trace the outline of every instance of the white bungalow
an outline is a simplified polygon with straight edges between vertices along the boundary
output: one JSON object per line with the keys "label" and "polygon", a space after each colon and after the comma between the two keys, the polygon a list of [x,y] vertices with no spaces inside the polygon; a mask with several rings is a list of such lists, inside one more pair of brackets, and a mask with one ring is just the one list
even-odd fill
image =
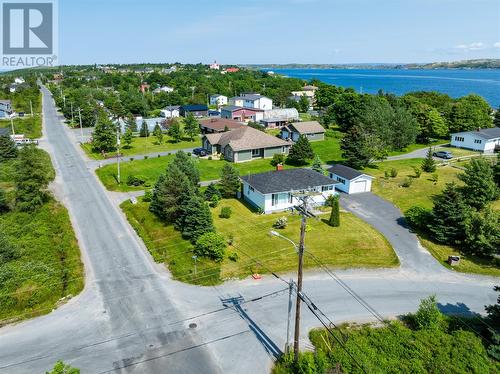
{"label": "white bungalow", "polygon": [[337,183],[335,187],[339,190],[349,194],[362,193],[371,191],[371,187],[372,181],[374,177],[363,173],[357,170],[341,164],[337,164],[332,167],[328,169],[329,174],[330,178],[336,181]]}
{"label": "white bungalow", "polygon": [[491,153],[495,151],[495,148],[500,148],[500,127],[493,127],[495,128],[478,129],[474,131],[460,132],[451,134],[451,146],[460,148],[464,148],[487,153]]}

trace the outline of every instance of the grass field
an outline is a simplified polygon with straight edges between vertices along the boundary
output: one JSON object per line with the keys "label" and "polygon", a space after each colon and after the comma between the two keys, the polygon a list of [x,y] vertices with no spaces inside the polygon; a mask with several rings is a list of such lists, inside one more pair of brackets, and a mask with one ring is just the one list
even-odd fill
{"label": "grass field", "polygon": [[[176,143],[169,137],[166,134],[162,143],[157,145],[157,140],[155,136],[145,137],[134,137],[130,148],[124,148],[123,145],[120,151],[122,155],[129,156],[159,152],[166,152],[180,149],[191,148],[195,148],[201,146],[201,142],[197,137],[194,141],[190,141],[188,138],[184,139],[180,142]],[[88,156],[94,159],[104,159],[101,153],[92,152],[92,148],[90,143],[86,143],[81,145]],[[110,157],[116,156],[116,152],[107,154],[108,159]]]}
{"label": "grass field", "polygon": [[[278,272],[295,271],[297,260],[294,248],[286,241],[269,235],[272,225],[280,216],[287,215],[289,222],[288,227],[280,232],[293,240],[298,240],[300,222],[299,217],[286,214],[259,215],[237,200],[222,200],[218,207],[212,209],[215,226],[226,238],[233,237],[233,245],[228,246],[225,259],[219,264],[199,258],[197,262],[197,271],[195,275],[191,244],[182,239],[180,233],[174,230],[172,226],[163,224],[148,210],[148,203],[140,202],[136,206],[127,201],[121,205],[131,224],[143,239],[156,261],[166,263],[175,278],[185,282],[200,284],[214,284],[226,279],[246,277],[254,273],[269,273],[266,269],[258,265],[253,259],[257,259],[268,268]],[[396,266],[399,260],[385,238],[370,226],[349,213],[341,213],[341,227],[334,229],[322,221],[309,220],[306,241],[307,248],[325,263],[336,268],[367,267],[367,268]],[[233,213],[230,219],[219,218],[220,209],[225,206],[231,207]],[[306,255],[305,266],[309,268],[316,266]],[[233,261],[227,257],[232,254],[236,254],[238,261]]]}
{"label": "grass field", "polygon": [[340,145],[340,141],[342,137],[342,133],[338,131],[334,131],[334,137],[325,137],[324,141],[311,142],[311,145],[314,151],[320,158],[323,162],[328,164],[342,160]]}
{"label": "grass field", "polygon": [[449,141],[443,140],[436,140],[428,144],[417,144],[419,143],[412,144],[405,148],[404,150],[400,151],[393,151],[389,152],[388,156],[392,156],[404,154],[415,151],[420,149],[437,146],[439,145],[440,146],[444,145],[449,144]]}
{"label": "grass field", "polygon": [[[26,213],[13,210],[9,212],[0,214],[0,231],[14,248],[17,255],[13,260],[3,261],[0,257],[0,325],[17,320],[31,317],[50,312],[57,304],[61,298],[77,294],[82,290],[84,282],[83,271],[78,244],[71,225],[67,211],[64,206],[53,200],[51,200],[33,213]],[[6,189],[9,197],[13,199],[13,174],[18,171],[14,161],[0,162],[0,187]],[[51,161],[47,154],[47,162]]]}
{"label": "grass field", "polygon": [[[122,181],[126,181],[129,175],[142,176],[147,181],[146,185],[153,186],[160,174],[164,172],[168,164],[175,155],[166,156],[150,158],[146,160],[137,160],[126,162],[121,164],[121,173]],[[145,187],[132,187],[125,184],[127,183],[118,184],[116,179],[117,165],[108,165],[96,170],[98,176],[107,189],[115,191],[128,191],[145,189]],[[200,171],[200,176],[202,181],[208,181],[218,179],[225,161],[202,159],[195,159]],[[270,159],[261,159],[249,162],[232,164],[239,170],[241,175],[256,173],[274,170],[274,167],[270,163]],[[292,168],[288,164],[284,168]]]}
{"label": "grass field", "polygon": [[[24,134],[28,138],[33,139],[42,138],[42,123],[40,114],[33,117],[16,118],[13,120],[14,126],[14,130],[16,134]],[[11,128],[11,124],[10,120],[0,120],[0,128]]]}

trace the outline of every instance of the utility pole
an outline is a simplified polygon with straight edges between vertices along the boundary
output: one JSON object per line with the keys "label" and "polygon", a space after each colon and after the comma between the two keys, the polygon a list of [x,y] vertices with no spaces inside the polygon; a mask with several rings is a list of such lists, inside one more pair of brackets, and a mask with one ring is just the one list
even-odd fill
{"label": "utility pole", "polygon": [[13,118],[11,117],[10,116],[11,126],[12,135],[15,135],[15,131],[14,127]]}
{"label": "utility pole", "polygon": [[307,205],[308,201],[308,196],[306,195],[302,197],[303,205],[302,217],[301,224],[300,239],[298,251],[298,271],[297,288],[296,309],[295,320],[294,343],[294,359],[296,363],[298,363],[299,357],[299,346],[300,324],[300,309],[302,285],[303,269],[303,258],[305,237],[306,227],[308,207]]}
{"label": "utility pole", "polygon": [[288,309],[287,330],[286,336],[286,340],[285,353],[288,353],[290,349],[290,330],[292,311],[292,305],[293,303],[292,298],[294,283],[292,279],[291,279],[289,283],[289,292]]}
{"label": "utility pole", "polygon": [[121,182],[120,169],[120,132],[118,128],[117,129],[117,176],[118,184],[122,183]]}
{"label": "utility pole", "polygon": [[81,110],[82,109],[78,108],[79,118],[80,127],[81,137],[81,142],[83,145],[84,141],[83,134],[82,121],[81,114]]}
{"label": "utility pole", "polygon": [[33,111],[32,100],[30,100],[30,106],[31,116],[33,119]]}
{"label": "utility pole", "polygon": [[71,119],[72,125],[73,127],[74,119],[73,104],[73,102],[70,102],[71,112]]}

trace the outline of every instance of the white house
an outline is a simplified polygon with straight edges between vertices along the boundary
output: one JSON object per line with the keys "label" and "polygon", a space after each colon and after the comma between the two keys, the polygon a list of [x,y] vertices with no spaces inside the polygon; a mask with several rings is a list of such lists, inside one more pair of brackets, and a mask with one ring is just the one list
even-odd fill
{"label": "white house", "polygon": [[17,77],[14,79],[14,83],[17,84],[21,84],[25,83],[25,82],[24,78],[20,77]]}
{"label": "white house", "polygon": [[367,192],[371,192],[371,187],[372,181],[374,177],[363,173],[359,171],[344,165],[336,164],[328,170],[330,178],[337,182],[335,186],[338,190],[351,194]]}
{"label": "white house", "polygon": [[228,97],[223,95],[217,94],[210,96],[210,105],[215,105],[219,107],[222,106],[227,105],[228,101]]}
{"label": "white house", "polygon": [[220,70],[220,66],[215,60],[214,63],[210,64],[209,68],[213,70]]}
{"label": "white house", "polygon": [[167,118],[175,118],[180,116],[180,106],[166,106],[160,113],[160,117]]}
{"label": "white house", "polygon": [[251,108],[265,110],[269,110],[273,108],[273,100],[269,98],[256,93],[244,93],[239,96],[230,98],[229,101],[229,105],[241,107]]}
{"label": "white house", "polygon": [[162,86],[153,90],[154,95],[155,94],[158,94],[163,92],[166,93],[170,93],[174,91],[174,88],[167,86]]}
{"label": "white house", "polygon": [[317,192],[312,198],[314,205],[324,205],[328,196],[337,194],[334,187],[336,183],[327,177],[317,172],[310,169],[298,169],[278,170],[245,176],[241,177],[243,185],[243,198],[248,202],[265,213],[269,213],[286,210],[295,207],[301,203],[295,195],[293,194],[306,191]]}
{"label": "white house", "polygon": [[500,127],[493,127],[495,128],[478,129],[474,131],[460,132],[451,134],[451,146],[460,148],[464,148],[487,153],[491,153],[494,152],[496,147],[500,148]]}

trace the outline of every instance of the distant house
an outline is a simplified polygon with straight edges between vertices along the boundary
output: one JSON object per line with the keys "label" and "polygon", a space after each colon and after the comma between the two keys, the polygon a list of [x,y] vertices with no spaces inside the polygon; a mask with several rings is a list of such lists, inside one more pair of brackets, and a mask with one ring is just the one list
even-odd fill
{"label": "distant house", "polygon": [[202,146],[208,154],[222,154],[226,160],[234,162],[240,162],[249,161],[259,158],[271,158],[275,154],[287,154],[289,150],[290,144],[276,137],[272,136],[248,126],[244,126],[239,128],[225,132],[219,133],[205,134],[202,139]]}
{"label": "distant house", "polygon": [[260,122],[267,128],[271,128],[280,127],[284,126],[290,122],[299,120],[299,114],[296,108],[284,108],[282,109],[276,109],[266,110],[264,113],[263,118]]}
{"label": "distant house", "polygon": [[8,128],[0,128],[0,136],[10,136],[10,129]]}
{"label": "distant house", "polygon": [[21,84],[25,83],[25,82],[24,78],[20,77],[17,77],[14,79],[14,83],[17,84]]}
{"label": "distant house", "polygon": [[222,106],[227,105],[228,101],[228,100],[227,96],[222,95],[218,94],[214,94],[216,95],[211,95],[210,98],[209,103],[210,101],[210,105],[215,105],[219,107]]}
{"label": "distant house", "polygon": [[160,115],[161,117],[166,118],[175,118],[180,116],[180,106],[168,106],[161,110]]}
{"label": "distant house", "polygon": [[200,129],[203,134],[212,133],[216,133],[223,132],[227,130],[231,130],[239,128],[245,125],[240,122],[231,119],[221,118],[210,118],[208,119],[204,119],[199,121]]}
{"label": "distant house", "polygon": [[291,94],[290,99],[296,102],[300,101],[301,97],[305,96],[308,100],[310,105],[309,108],[311,111],[315,102],[315,94],[318,87],[309,85],[305,85],[302,90],[298,91],[292,91]]}
{"label": "distant house", "polygon": [[174,91],[174,88],[167,86],[162,86],[153,90],[154,95],[155,94],[158,94],[163,92],[165,93],[169,93]]}
{"label": "distant house", "polygon": [[488,153],[494,152],[496,149],[500,149],[500,127],[493,127],[495,128],[478,129],[474,131],[460,132],[451,134],[451,146],[468,149]]}
{"label": "distant house", "polygon": [[175,65],[169,68],[166,68],[162,71],[166,74],[169,74],[176,71],[177,69],[177,68]]}
{"label": "distant house", "polygon": [[230,98],[229,101],[229,105],[258,109],[265,110],[269,110],[273,108],[273,101],[269,98],[256,93],[244,93],[239,96]]}
{"label": "distant house", "polygon": [[[161,128],[166,129],[167,125],[167,123],[166,119],[162,117],[146,118],[140,117],[136,117],[135,120],[138,132],[141,129],[143,122],[146,122],[149,131],[151,134],[156,126],[156,125],[160,125]],[[126,132],[127,124],[124,120],[120,119],[119,122],[120,128],[122,133]]]}
{"label": "distant house", "polygon": [[332,167],[328,169],[329,174],[330,178],[337,182],[336,187],[337,189],[347,193],[347,194],[362,193],[371,191],[371,187],[372,181],[374,177],[363,173],[357,170],[341,164],[337,164]]}
{"label": "distant house", "polygon": [[185,105],[180,107],[180,115],[184,117],[191,113],[192,114],[196,117],[203,117],[208,115],[208,108],[206,105],[200,104],[193,104],[191,105]]}
{"label": "distant house", "polygon": [[235,73],[239,71],[240,69],[236,67],[232,67],[230,68],[226,68],[224,71],[228,73]]}
{"label": "distant house", "polygon": [[220,66],[215,60],[214,63],[210,64],[209,68],[213,70],[219,70],[220,68]]}
{"label": "distant house", "polygon": [[144,93],[150,90],[150,85],[146,83],[142,83],[139,87],[140,92]]}
{"label": "distant house", "polygon": [[236,120],[236,121],[247,122],[249,121],[258,122],[262,120],[264,115],[264,111],[260,109],[250,108],[245,108],[245,107],[229,105],[230,106],[225,106],[221,108],[221,117],[224,118]]}
{"label": "distant house", "polygon": [[299,169],[278,170],[257,174],[248,175],[241,177],[243,188],[243,198],[248,202],[265,213],[269,213],[286,210],[301,204],[294,194],[306,191],[317,192],[317,194],[312,194],[311,197],[315,205],[324,205],[328,196],[337,194],[334,187],[336,183],[329,178],[317,172],[310,169]]}
{"label": "distant house", "polygon": [[305,122],[298,122],[292,123],[288,125],[281,130],[281,138],[285,140],[291,140],[295,142],[298,140],[301,135],[305,136],[309,141],[315,141],[324,140],[325,130],[321,124],[316,121],[309,121]]}
{"label": "distant house", "polygon": [[12,113],[12,105],[11,100],[0,100],[0,118],[4,118],[9,117]]}

